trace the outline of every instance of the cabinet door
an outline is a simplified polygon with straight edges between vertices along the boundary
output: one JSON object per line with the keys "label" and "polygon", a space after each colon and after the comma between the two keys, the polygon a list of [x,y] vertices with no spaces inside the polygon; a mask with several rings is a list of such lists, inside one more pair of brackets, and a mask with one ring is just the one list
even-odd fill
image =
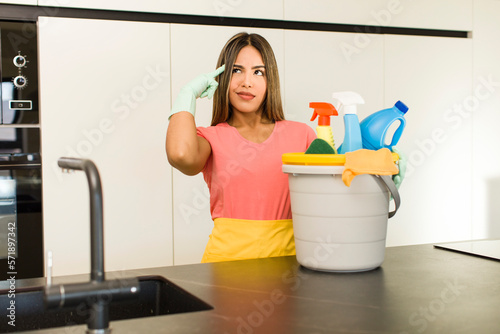
{"label": "cabinet door", "polygon": [[408,167],[405,179],[400,189],[402,201],[401,208],[397,215],[390,220],[388,231],[388,245],[425,243],[439,241],[465,240],[471,238],[472,192],[471,176],[473,168],[472,149],[471,85],[472,81],[472,41],[468,39],[405,36],[389,36],[385,36],[385,63],[384,67],[385,107],[391,107],[398,100],[402,101],[410,108],[405,116],[407,125],[397,147],[408,156]]}
{"label": "cabinet door", "polygon": [[[172,94],[173,100],[184,85],[197,76],[214,70],[220,52],[227,40],[235,34],[243,31],[259,33],[265,37],[273,47],[277,60],[279,68],[283,69],[283,31],[268,29],[243,29],[235,27],[227,27],[184,25],[171,24]],[[210,207],[208,189],[201,174],[194,176],[187,176],[174,169],[173,185],[174,199],[174,264],[200,263],[201,259],[213,225],[210,214]],[[210,126],[212,111],[212,100],[204,99],[197,100],[196,122],[197,126]],[[200,38],[200,36],[210,36],[210,38]],[[197,41],[192,43],[188,41]]]}
{"label": "cabinet door", "polygon": [[284,6],[285,20],[321,22],[375,26],[403,27],[433,29],[472,30],[472,0],[442,0],[438,1],[430,0],[411,1],[387,0],[338,0],[334,1],[316,0],[303,1],[299,0],[284,0]]}
{"label": "cabinet door", "polygon": [[54,252],[54,275],[60,275],[89,272],[89,195],[84,173],[63,174],[57,166],[58,158],[64,156],[92,159],[96,164],[101,174],[104,202],[105,254],[107,271],[168,265],[172,264],[171,168],[167,162],[164,146],[170,100],[169,24],[41,17],[39,27],[40,69],[44,220],[45,249]]}
{"label": "cabinet door", "polygon": [[[279,0],[255,0],[251,1],[235,0],[215,0],[211,1],[199,0],[180,1],[176,0],[144,0],[140,1],[130,0],[125,1],[121,0],[74,0],[64,3],[66,7],[99,9],[163,13],[216,16],[221,18],[226,17],[260,18],[269,19],[283,19],[283,3]],[[39,5],[50,6],[54,6],[54,0],[38,0]]]}
{"label": "cabinet door", "polygon": [[[361,119],[383,105],[383,36],[372,35],[326,32],[296,31],[285,31],[285,71],[283,72],[285,80],[285,110],[287,119],[300,121],[309,124],[314,130],[317,126],[317,120],[310,122],[313,110],[309,108],[309,102],[324,102],[333,103],[332,93],[343,91],[353,91],[359,93],[366,103],[358,106],[358,117]],[[344,132],[343,116],[341,112],[338,117],[331,117],[334,140],[337,147],[343,142]]]}

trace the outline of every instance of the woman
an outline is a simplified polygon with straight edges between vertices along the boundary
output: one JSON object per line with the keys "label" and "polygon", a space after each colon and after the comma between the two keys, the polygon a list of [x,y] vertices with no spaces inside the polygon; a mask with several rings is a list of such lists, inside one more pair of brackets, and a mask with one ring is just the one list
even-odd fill
{"label": "woman", "polygon": [[[210,207],[214,227],[201,262],[209,262],[290,255],[295,254],[288,184],[287,176],[281,171],[281,157],[283,153],[304,152],[317,135],[307,124],[285,120],[281,100],[277,64],[271,46],[262,36],[255,34],[239,33],[229,40],[220,53],[216,71],[198,77],[182,89],[173,106],[166,141],[167,156],[171,165],[187,175],[202,173],[210,191]],[[196,98],[214,95],[212,123],[210,127],[196,127],[194,117]]]}

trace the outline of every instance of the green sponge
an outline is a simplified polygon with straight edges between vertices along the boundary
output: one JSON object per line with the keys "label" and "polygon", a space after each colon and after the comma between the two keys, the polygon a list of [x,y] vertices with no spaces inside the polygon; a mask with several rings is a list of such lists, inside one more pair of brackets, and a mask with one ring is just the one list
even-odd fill
{"label": "green sponge", "polygon": [[325,140],[318,138],[311,143],[309,147],[306,151],[305,154],[334,154],[336,153],[332,147]]}

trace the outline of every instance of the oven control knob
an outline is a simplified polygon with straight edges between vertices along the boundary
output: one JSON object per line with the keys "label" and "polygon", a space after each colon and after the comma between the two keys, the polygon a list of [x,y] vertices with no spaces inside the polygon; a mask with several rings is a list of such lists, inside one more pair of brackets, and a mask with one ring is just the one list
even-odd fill
{"label": "oven control knob", "polygon": [[26,61],[26,56],[23,56],[19,54],[13,58],[13,62],[16,67],[20,68],[26,66],[27,60]]}
{"label": "oven control knob", "polygon": [[19,88],[23,88],[27,86],[27,83],[28,81],[26,77],[22,75],[17,75],[13,80],[13,84],[14,82],[15,87]]}

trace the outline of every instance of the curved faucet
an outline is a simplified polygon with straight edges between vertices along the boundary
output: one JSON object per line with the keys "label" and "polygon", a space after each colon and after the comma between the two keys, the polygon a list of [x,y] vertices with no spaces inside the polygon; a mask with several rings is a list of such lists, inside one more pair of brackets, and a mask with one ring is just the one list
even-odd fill
{"label": "curved faucet", "polygon": [[90,200],[91,278],[91,282],[53,286],[49,285],[45,287],[44,295],[45,303],[48,308],[58,309],[64,307],[76,306],[82,303],[86,303],[90,310],[94,311],[88,321],[87,333],[98,334],[110,332],[109,325],[109,300],[119,300],[131,298],[139,293],[139,283],[137,278],[106,281],[104,267],[104,246],[103,223],[103,201],[100,177],[96,166],[91,160],[63,157],[58,160],[58,165],[64,170],[81,170],[85,172],[88,181]]}
{"label": "curved faucet", "polygon": [[103,282],[105,278],[104,265],[104,247],[103,218],[103,201],[102,190],[99,172],[96,166],[91,160],[64,157],[58,160],[58,166],[65,170],[81,170],[85,172],[89,186],[90,204],[90,212],[91,254],[91,281]]}

